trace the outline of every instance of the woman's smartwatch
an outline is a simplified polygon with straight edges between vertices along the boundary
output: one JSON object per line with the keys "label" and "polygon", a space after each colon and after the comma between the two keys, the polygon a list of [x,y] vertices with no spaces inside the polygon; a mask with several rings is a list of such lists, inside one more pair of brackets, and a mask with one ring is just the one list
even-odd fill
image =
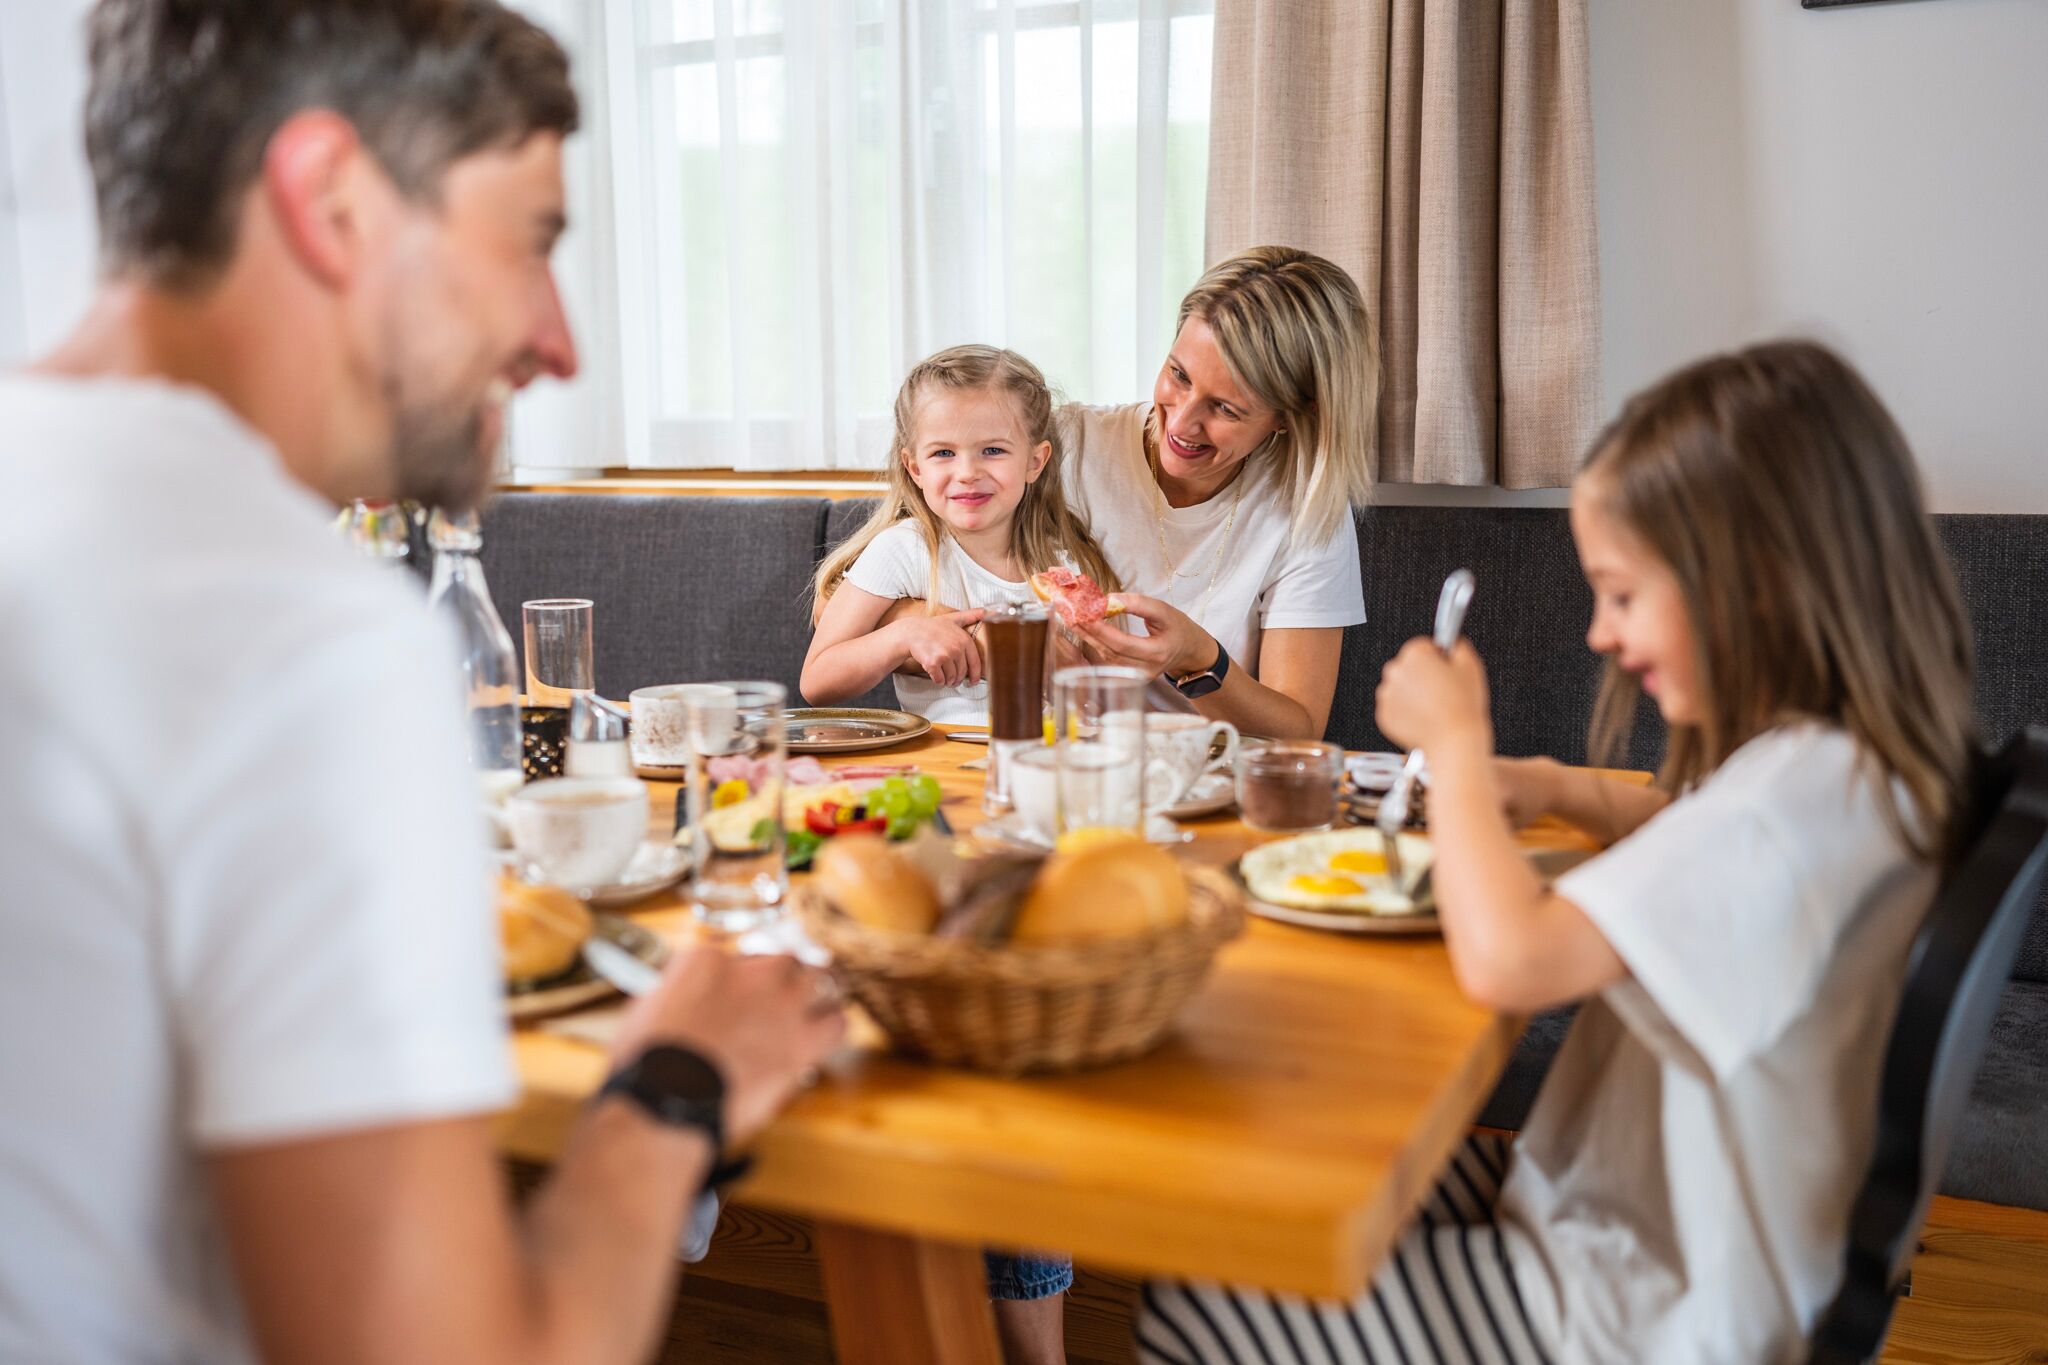
{"label": "woman's smartwatch", "polygon": [[1196,699],[1212,694],[1222,687],[1230,663],[1227,648],[1219,643],[1218,654],[1215,662],[1206,669],[1180,677],[1171,679],[1173,685],[1185,698]]}

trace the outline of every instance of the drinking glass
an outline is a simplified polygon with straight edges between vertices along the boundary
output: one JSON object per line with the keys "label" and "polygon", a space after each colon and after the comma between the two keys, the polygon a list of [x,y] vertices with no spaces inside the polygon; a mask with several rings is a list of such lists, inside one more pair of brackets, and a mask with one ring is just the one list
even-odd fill
{"label": "drinking glass", "polygon": [[1337,817],[1339,787],[1343,777],[1344,753],[1339,745],[1317,741],[1258,740],[1244,743],[1239,751],[1236,772],[1236,790],[1242,818],[1247,826],[1260,831],[1299,833],[1331,828]]}
{"label": "drinking glass", "polygon": [[1151,677],[1138,669],[1113,667],[1071,667],[1054,674],[1053,696],[1056,832],[1062,836],[1081,830],[1122,830],[1144,835],[1143,789],[1146,693]]}
{"label": "drinking glass", "polygon": [[526,688],[530,705],[567,706],[575,694],[594,692],[593,602],[586,598],[532,600],[523,603]]}
{"label": "drinking glass", "polygon": [[1049,617],[1043,604],[1008,604],[986,612],[982,627],[987,646],[990,691],[988,771],[984,787],[984,810],[999,815],[1012,807],[1011,767],[1016,755],[1042,745],[1049,645]]}
{"label": "drinking glass", "polygon": [[719,683],[696,688],[685,699],[689,749],[687,803],[695,860],[689,901],[694,915],[720,933],[739,935],[765,927],[785,914],[788,885],[782,812],[786,754],[786,691],[780,684],[759,681]]}

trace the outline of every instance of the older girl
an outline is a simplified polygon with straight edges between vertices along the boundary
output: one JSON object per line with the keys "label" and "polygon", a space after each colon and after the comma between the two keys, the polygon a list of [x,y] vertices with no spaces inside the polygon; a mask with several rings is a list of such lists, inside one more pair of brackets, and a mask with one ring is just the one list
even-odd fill
{"label": "older girl", "polygon": [[[1972,729],[1969,636],[1901,433],[1863,381],[1827,350],[1792,342],[1700,362],[1635,399],[1596,444],[1572,492],[1572,528],[1596,604],[1587,642],[1611,661],[1601,729],[1611,741],[1646,691],[1671,727],[1660,790],[1632,789],[1550,763],[1495,763],[1482,664],[1468,644],[1448,658],[1414,641],[1386,668],[1377,702],[1383,730],[1430,753],[1438,903],[1457,979],[1475,1001],[1513,1013],[1584,1001],[1517,1143],[1467,1144],[1364,1295],[1348,1303],[1308,1304],[1213,1286],[1151,1285],[1138,1332],[1144,1361],[1773,1361],[1794,1359],[1839,1282],[1850,1206],[1872,1150],[1880,1059],[1914,934],[1928,906],[1962,806]],[[1502,809],[1565,814],[1612,845],[1547,888],[1518,851]]]}

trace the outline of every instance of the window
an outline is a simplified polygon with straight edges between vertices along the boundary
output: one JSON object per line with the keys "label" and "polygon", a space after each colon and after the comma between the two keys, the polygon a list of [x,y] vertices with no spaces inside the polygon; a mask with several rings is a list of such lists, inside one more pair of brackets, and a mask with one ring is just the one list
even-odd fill
{"label": "window", "polygon": [[1068,398],[1124,402],[1149,393],[1179,299],[1201,270],[1213,0],[613,0],[585,30],[579,65],[589,102],[604,104],[584,147],[591,217],[582,290],[565,278],[597,388],[601,365],[619,367],[608,396],[624,458],[557,458],[515,425],[515,459],[524,464],[783,469],[876,468],[885,457],[896,382],[922,354],[963,340],[1006,344],[1033,358]]}

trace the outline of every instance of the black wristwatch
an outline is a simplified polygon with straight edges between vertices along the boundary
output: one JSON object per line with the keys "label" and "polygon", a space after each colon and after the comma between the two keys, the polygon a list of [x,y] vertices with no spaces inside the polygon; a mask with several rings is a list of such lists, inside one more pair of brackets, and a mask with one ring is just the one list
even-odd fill
{"label": "black wristwatch", "polygon": [[1212,694],[1221,688],[1229,668],[1228,649],[1219,642],[1218,658],[1209,668],[1171,680],[1173,685],[1185,698],[1196,699]]}
{"label": "black wristwatch", "polygon": [[729,1161],[726,1156],[723,1111],[726,1086],[718,1067],[700,1054],[675,1044],[656,1044],[608,1077],[598,1098],[620,1095],[630,1099],[649,1115],[665,1125],[699,1129],[711,1146],[712,1164],[704,1185],[705,1190],[724,1184],[744,1173],[753,1164],[747,1156]]}

